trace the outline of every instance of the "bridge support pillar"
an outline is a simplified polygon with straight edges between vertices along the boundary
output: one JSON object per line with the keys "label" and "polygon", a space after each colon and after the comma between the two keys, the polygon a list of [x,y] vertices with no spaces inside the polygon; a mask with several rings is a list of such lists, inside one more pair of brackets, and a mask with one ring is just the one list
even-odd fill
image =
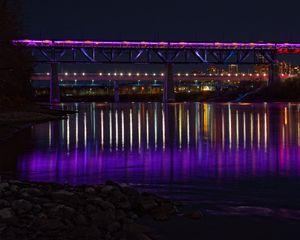
{"label": "bridge support pillar", "polygon": [[51,63],[51,71],[50,88],[50,103],[56,103],[60,102],[60,90],[59,86],[58,71],[58,63]]}
{"label": "bridge support pillar", "polygon": [[173,102],[175,101],[174,90],[174,85],[173,72],[173,68],[172,64],[168,63],[167,65],[166,63],[165,72],[164,88],[163,93],[163,102]]}
{"label": "bridge support pillar", "polygon": [[281,81],[279,71],[279,66],[277,62],[273,63],[272,62],[269,66],[269,74],[268,85],[269,85],[280,82]]}
{"label": "bridge support pillar", "polygon": [[117,80],[115,80],[114,83],[114,100],[115,102],[119,102],[120,98],[119,95],[119,84]]}

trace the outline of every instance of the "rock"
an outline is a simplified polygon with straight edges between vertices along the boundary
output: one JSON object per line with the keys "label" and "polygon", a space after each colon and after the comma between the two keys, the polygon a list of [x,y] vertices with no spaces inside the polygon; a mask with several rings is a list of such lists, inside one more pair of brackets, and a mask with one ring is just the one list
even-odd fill
{"label": "rock", "polygon": [[97,239],[102,239],[113,240],[120,239],[150,240],[152,236],[147,227],[134,223],[138,218],[138,210],[144,214],[150,214],[155,220],[163,220],[167,219],[176,212],[176,208],[173,203],[162,198],[155,194],[147,193],[140,194],[137,190],[126,185],[120,185],[112,181],[108,181],[106,185],[73,187],[68,185],[41,183],[1,182],[0,201],[0,240],[3,234],[5,240],[9,235],[12,239],[56,239],[60,240],[65,239],[80,239],[84,240]]}
{"label": "rock", "polygon": [[132,220],[137,220],[139,217],[133,212],[131,211],[127,213],[129,218],[134,219]]}
{"label": "rock", "polygon": [[128,200],[127,196],[118,190],[114,191],[112,191],[108,199],[108,201],[113,203],[117,208],[127,209],[131,208],[131,205],[129,201]]}
{"label": "rock", "polygon": [[127,214],[121,209],[117,209],[116,214],[116,218],[118,221],[122,221],[123,219],[127,218]]}
{"label": "rock", "polygon": [[17,239],[16,234],[15,234],[13,229],[9,228],[7,230],[6,228],[5,234],[2,235],[4,235],[3,238],[3,239],[8,240],[13,240]]}
{"label": "rock", "polygon": [[124,187],[123,189],[122,187],[122,191],[127,197],[132,198],[138,198],[140,194],[136,189],[128,187]]}
{"label": "rock", "polygon": [[90,204],[88,204],[85,209],[86,213],[91,214],[96,212],[101,209],[97,208],[99,207]]}
{"label": "rock", "polygon": [[9,184],[7,182],[3,182],[1,183],[0,184],[0,191],[2,191],[9,188]]}
{"label": "rock", "polygon": [[[105,236],[105,240],[111,240],[112,238],[111,234],[109,233],[108,232]],[[127,240],[123,238],[122,240]]]}
{"label": "rock", "polygon": [[93,225],[89,226],[86,230],[84,236],[85,234],[84,238],[85,237],[84,239],[89,239],[87,240],[96,239],[101,239],[102,233],[101,235],[101,231],[96,227],[98,226]]}
{"label": "rock", "polygon": [[158,204],[154,198],[150,196],[151,197],[141,196],[138,203],[140,205],[143,211],[144,210],[146,212],[158,206]]}
{"label": "rock", "polygon": [[22,199],[18,200],[16,200],[12,202],[12,206],[13,210],[14,210],[19,214],[27,213],[28,212],[32,209],[32,205],[29,201]]}
{"label": "rock", "polygon": [[19,188],[17,185],[11,185],[10,190],[10,191],[14,193],[18,192]]}
{"label": "rock", "polygon": [[5,191],[4,194],[5,197],[8,197],[12,195],[12,193],[9,189],[9,191]]}
{"label": "rock", "polygon": [[18,180],[9,180],[9,183],[12,184],[19,184],[17,185],[21,184],[25,184]]}
{"label": "rock", "polygon": [[113,186],[111,185],[107,185],[105,186],[101,189],[102,194],[103,193],[107,193],[105,194],[109,193],[115,189],[117,189]]}
{"label": "rock", "polygon": [[3,208],[11,206],[10,205],[10,204],[7,200],[1,199],[0,200],[0,208]]}
{"label": "rock", "polygon": [[108,226],[108,231],[111,232],[116,232],[121,229],[121,225],[117,222],[114,222]]}
{"label": "rock", "polygon": [[131,205],[129,201],[120,201],[122,202],[117,202],[116,204],[117,208],[126,209],[130,209],[131,207]]}
{"label": "rock", "polygon": [[25,192],[21,193],[21,195],[22,198],[27,198],[31,197],[29,193]]}
{"label": "rock", "polygon": [[3,223],[0,223],[0,236],[1,234],[7,227],[7,225]]}
{"label": "rock", "polygon": [[73,208],[63,205],[58,205],[54,207],[49,211],[50,216],[58,216],[64,218],[70,218],[74,217],[74,216],[76,212]]}
{"label": "rock", "polygon": [[74,197],[75,194],[72,192],[65,190],[58,190],[60,191],[56,191],[51,194],[51,195],[54,200],[58,200],[67,201],[71,199],[73,197]]}
{"label": "rock", "polygon": [[33,195],[31,196],[36,196],[40,197],[44,195],[44,193],[40,190],[36,188],[30,187],[26,187],[28,188],[22,188],[20,191],[21,194],[22,192],[23,196],[28,196]]}
{"label": "rock", "polygon": [[42,231],[48,231],[61,230],[65,228],[65,225],[58,219],[43,219],[38,222],[39,226]]}
{"label": "rock", "polygon": [[91,187],[87,187],[86,189],[85,187],[85,192],[89,194],[93,194],[96,193],[95,189]]}
{"label": "rock", "polygon": [[32,209],[32,212],[36,214],[40,213],[42,211],[42,207],[38,204],[35,204]]}
{"label": "rock", "polygon": [[14,217],[14,213],[11,208],[4,208],[0,210],[0,219],[4,219],[4,220],[13,218]]}
{"label": "rock", "polygon": [[73,220],[73,221],[75,225],[84,226],[88,225],[88,224],[87,220],[85,216],[81,214],[77,215]]}
{"label": "rock", "polygon": [[115,209],[115,207],[111,202],[103,200],[102,198],[95,198],[93,199],[89,199],[88,202],[92,203],[92,204],[100,207],[105,210],[108,209]]}
{"label": "rock", "polygon": [[89,215],[94,224],[95,224],[101,227],[106,227],[110,225],[111,223],[115,221],[115,212],[110,210],[106,211],[99,210],[97,211],[89,214]]}

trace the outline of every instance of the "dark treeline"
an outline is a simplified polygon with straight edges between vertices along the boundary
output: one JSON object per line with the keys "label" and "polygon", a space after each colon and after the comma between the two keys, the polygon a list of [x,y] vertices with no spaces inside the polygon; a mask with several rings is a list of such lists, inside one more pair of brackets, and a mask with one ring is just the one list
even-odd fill
{"label": "dark treeline", "polygon": [[22,12],[22,0],[0,0],[0,107],[7,106],[14,106],[31,101],[32,92],[30,82],[30,76],[33,70],[33,68],[30,54],[25,50],[15,47],[11,44],[11,40],[22,38],[23,19]]}

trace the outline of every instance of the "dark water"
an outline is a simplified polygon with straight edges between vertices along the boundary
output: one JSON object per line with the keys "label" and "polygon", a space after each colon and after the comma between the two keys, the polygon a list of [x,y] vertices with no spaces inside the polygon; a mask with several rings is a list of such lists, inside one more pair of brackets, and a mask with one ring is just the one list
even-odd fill
{"label": "dark water", "polygon": [[19,178],[35,181],[46,181],[75,184],[91,184],[104,182],[108,179],[135,185],[145,189],[158,191],[166,195],[181,199],[218,199],[221,194],[224,199],[240,199],[252,197],[255,201],[262,196],[268,195],[268,204],[274,199],[284,205],[287,200],[291,206],[299,196],[294,192],[300,192],[299,182],[300,178],[300,104],[217,104],[185,103],[164,105],[159,103],[97,104],[62,104],[61,108],[71,110],[79,110],[79,113],[70,116],[64,120],[36,125],[26,132],[23,137],[6,148],[6,157],[1,159],[0,170],[11,169]]}

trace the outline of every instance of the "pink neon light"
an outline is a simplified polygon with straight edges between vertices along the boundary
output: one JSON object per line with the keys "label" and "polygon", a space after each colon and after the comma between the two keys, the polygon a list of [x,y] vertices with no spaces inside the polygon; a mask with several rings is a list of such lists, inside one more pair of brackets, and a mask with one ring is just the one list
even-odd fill
{"label": "pink neon light", "polygon": [[178,48],[183,49],[181,48],[191,49],[189,48],[206,49],[264,49],[275,50],[279,52],[285,52],[281,50],[295,51],[300,49],[300,43],[239,43],[235,42],[231,43],[211,42],[212,43],[196,42],[151,42],[143,41],[139,42],[135,41],[94,41],[88,40],[84,41],[68,40],[31,40],[28,39],[24,40],[14,40],[13,44],[17,46],[30,47],[80,47],[113,48],[174,48],[174,49]]}

